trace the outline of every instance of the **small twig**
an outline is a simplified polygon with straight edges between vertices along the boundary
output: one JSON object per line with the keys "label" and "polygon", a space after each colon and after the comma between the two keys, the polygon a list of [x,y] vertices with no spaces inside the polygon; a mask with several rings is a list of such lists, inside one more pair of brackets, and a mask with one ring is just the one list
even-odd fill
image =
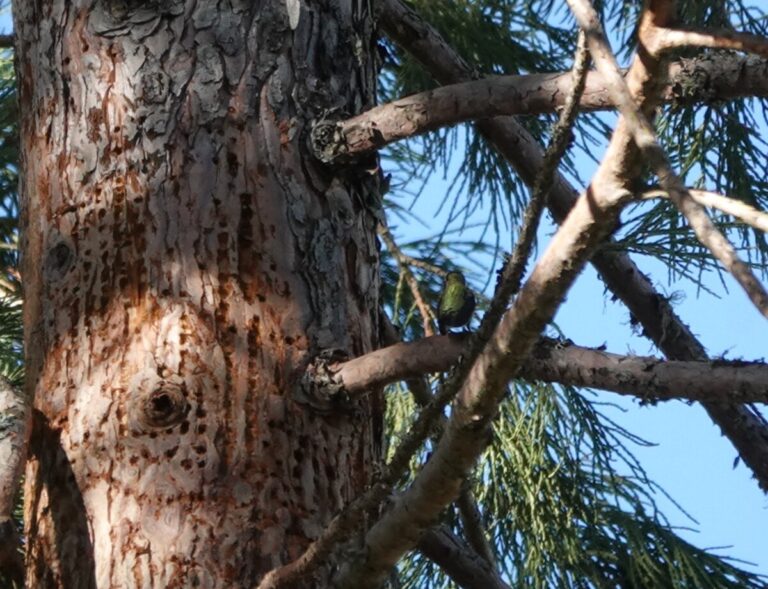
{"label": "small twig", "polygon": [[544,154],[542,164],[534,183],[531,200],[525,212],[516,247],[513,255],[501,274],[500,284],[506,284],[505,289],[494,294],[494,301],[501,300],[506,307],[507,302],[519,289],[538,228],[542,212],[546,205],[550,190],[554,182],[558,166],[569,144],[572,130],[581,96],[584,90],[589,63],[589,55],[584,34],[580,31],[578,37],[577,46],[572,73],[573,83],[572,90],[553,129],[551,141]]}
{"label": "small twig", "polygon": [[[705,207],[716,209],[727,214],[760,231],[768,233],[768,213],[759,210],[739,200],[713,192],[695,189],[688,189],[688,193],[694,201]],[[667,191],[653,190],[642,194],[641,199],[653,199],[658,198],[671,199],[670,195]]]}
{"label": "small twig", "polygon": [[440,267],[409,255],[401,251],[402,260],[410,266],[416,267],[441,277],[445,277],[448,273],[448,271]]}
{"label": "small twig", "polygon": [[730,30],[690,30],[659,28],[651,51],[658,53],[666,52],[672,49],[686,47],[703,47],[721,49],[728,49],[756,54],[768,58],[768,39],[762,36]]}
{"label": "small twig", "polygon": [[15,48],[15,34],[0,34],[0,48]]}
{"label": "small twig", "polygon": [[379,225],[378,233],[386,245],[392,255],[397,261],[405,280],[408,285],[418,309],[422,317],[424,334],[429,337],[435,334],[434,326],[435,318],[434,314],[431,308],[424,300],[419,287],[419,284],[412,271],[408,261],[399,247],[389,229],[382,225]]}
{"label": "small twig", "polygon": [[598,15],[588,0],[567,0],[580,26],[585,30],[596,66],[606,79],[610,91],[636,144],[648,161],[659,179],[659,183],[689,222],[697,237],[734,277],[760,312],[768,319],[768,293],[754,275],[748,265],[739,259],[735,249],[714,224],[700,205],[692,199],[682,181],[672,168],[664,151],[657,141],[653,127],[637,106],[622,75],[615,57],[605,37]]}

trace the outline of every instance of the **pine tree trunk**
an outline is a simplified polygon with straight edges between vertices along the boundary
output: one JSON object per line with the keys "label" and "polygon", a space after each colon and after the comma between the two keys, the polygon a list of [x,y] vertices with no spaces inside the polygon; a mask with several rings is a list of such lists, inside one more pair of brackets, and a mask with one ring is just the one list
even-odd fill
{"label": "pine tree trunk", "polygon": [[[377,346],[376,162],[326,169],[310,157],[307,138],[312,120],[357,113],[373,103],[376,71],[372,20],[367,0],[303,1],[296,23],[298,0],[218,1],[43,0],[14,2],[22,118],[22,210],[28,391],[34,391],[36,415],[25,488],[29,587],[250,587],[267,571],[298,556],[337,511],[369,483],[376,459],[381,409],[375,394],[342,411],[321,414],[300,401],[299,383],[308,362],[322,350],[339,348],[357,356]],[[306,586],[325,587],[328,567]]]}

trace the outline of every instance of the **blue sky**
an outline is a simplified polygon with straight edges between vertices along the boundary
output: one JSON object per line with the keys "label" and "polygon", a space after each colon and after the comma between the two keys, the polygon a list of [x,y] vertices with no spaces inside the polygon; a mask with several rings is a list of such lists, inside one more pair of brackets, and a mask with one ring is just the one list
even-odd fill
{"label": "blue sky", "polygon": [[[631,448],[652,480],[658,484],[697,521],[692,521],[661,493],[656,495],[657,502],[671,523],[682,528],[679,533],[693,544],[706,548],[724,547],[716,552],[754,564],[747,569],[768,574],[768,500],[743,464],[733,467],[737,452],[700,406],[677,401],[661,403],[655,406],[641,406],[631,398],[599,391],[596,400],[616,404],[617,408],[605,407],[603,412],[623,427],[654,445],[650,447],[637,446]],[[633,256],[641,270],[650,275],[660,292],[681,298],[675,309],[712,356],[739,359],[762,359],[766,354],[766,320],[753,306],[739,286],[728,275],[705,274],[703,282],[718,298],[698,289],[689,281],[667,282],[667,267],[648,257]],[[609,352],[661,356],[648,339],[633,334],[629,324],[629,313],[621,303],[612,303],[594,269],[590,265],[578,279],[554,320],[565,335],[581,346],[606,346]],[[432,235],[444,219],[435,218],[435,209],[449,187],[449,181],[435,173],[412,210],[416,215],[435,224],[429,229],[413,226],[400,230],[410,239]],[[537,254],[543,251],[556,227],[547,220],[539,233]],[[586,157],[576,156],[576,163],[582,176],[589,179],[596,164]],[[474,239],[480,231],[471,229],[454,238]],[[458,155],[445,176],[451,179],[459,162]],[[494,272],[501,261],[489,261]],[[476,219],[485,219],[481,210]]]}
{"label": "blue sky", "polygon": [[[635,452],[652,478],[670,493],[699,523],[695,525],[660,496],[659,501],[673,524],[696,528],[698,532],[684,531],[680,532],[694,543],[703,547],[732,546],[720,552],[758,565],[753,570],[768,574],[768,501],[743,465],[732,467],[737,453],[700,407],[677,402],[664,403],[653,407],[639,407],[636,403],[616,395],[601,393],[599,399],[616,403],[627,411],[608,410],[611,417],[632,432],[658,445],[650,448],[636,447]],[[666,285],[667,271],[657,262],[636,258],[642,269],[650,273],[667,293],[680,292],[686,298],[676,309],[705,345],[711,356],[723,355],[730,358],[758,359],[766,355],[766,323],[734,282],[726,276],[727,294],[716,275],[709,275],[705,280],[707,285],[723,297],[718,299],[706,294],[697,295],[696,289],[686,282]],[[580,345],[605,345],[613,352],[655,353],[648,340],[631,335],[627,310],[604,296],[604,287],[590,267],[579,279],[555,319],[566,335]],[[433,219],[436,199],[444,194],[447,182],[437,177],[427,187],[416,210],[427,219]],[[0,32],[10,32],[10,18],[7,13],[0,16]],[[583,175],[588,178],[594,164],[586,159],[579,161]],[[552,226],[543,229],[539,245],[544,248]],[[409,236],[433,233],[414,227],[409,230]]]}

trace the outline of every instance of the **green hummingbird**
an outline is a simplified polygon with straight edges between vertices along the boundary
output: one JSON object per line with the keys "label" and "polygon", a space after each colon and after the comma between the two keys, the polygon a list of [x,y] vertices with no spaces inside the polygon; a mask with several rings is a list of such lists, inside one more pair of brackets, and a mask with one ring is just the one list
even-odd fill
{"label": "green hummingbird", "polygon": [[472,317],[476,303],[473,292],[467,287],[465,278],[461,272],[454,271],[446,274],[438,310],[438,324],[441,335],[447,333],[449,327],[460,327],[468,324]]}

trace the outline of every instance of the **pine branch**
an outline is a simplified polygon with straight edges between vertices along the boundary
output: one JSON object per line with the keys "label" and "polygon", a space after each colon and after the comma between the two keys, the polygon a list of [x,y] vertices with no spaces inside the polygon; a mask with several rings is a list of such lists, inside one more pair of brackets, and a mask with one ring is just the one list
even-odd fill
{"label": "pine branch", "polygon": [[[691,401],[768,403],[768,363],[721,359],[710,361],[670,361],[648,356],[628,356],[561,342],[548,338],[541,338],[517,375],[522,379],[604,390],[649,401],[679,399]],[[457,362],[464,348],[466,336],[454,334],[421,339],[415,342],[399,343],[332,366],[334,387],[347,395],[362,394],[369,390],[426,373],[447,371]]]}
{"label": "pine branch", "polygon": [[[412,483],[368,532],[360,555],[341,570],[338,581],[339,587],[376,586],[405,551],[413,547],[423,532],[458,492],[462,481],[486,446],[490,422],[504,393],[506,382],[519,371],[540,333],[551,320],[569,288],[597,246],[611,232],[621,209],[628,201],[628,193],[620,181],[630,172],[631,138],[626,125],[620,121],[608,147],[607,153],[586,193],[582,195],[553,238],[525,284],[478,358],[474,362],[454,404],[446,431],[430,459]],[[652,104],[651,83],[660,68],[658,63],[644,57],[634,59],[628,76],[636,81],[635,99]],[[653,13],[653,1],[647,11]]]}
{"label": "pine branch", "polygon": [[[705,360],[707,356],[703,346],[677,315],[668,300],[656,291],[652,283],[636,266],[629,256],[606,248],[593,255],[592,263],[610,290],[626,304],[632,315],[642,326],[645,334],[670,358],[680,360]],[[455,53],[435,30],[406,5],[396,0],[383,0],[381,4],[381,22],[389,37],[410,53],[443,85],[473,79],[476,75],[463,59]],[[768,423],[753,407],[707,403],[705,407],[710,416],[734,445],[743,461],[752,471],[763,489],[768,491]],[[542,164],[542,152],[536,140],[511,117],[498,117],[491,120],[477,122],[477,126],[513,166],[524,182],[531,185]],[[548,204],[555,220],[561,224],[576,202],[576,190],[559,174],[553,186]],[[707,79],[716,79],[720,75],[705,67],[688,70],[689,61],[682,60],[682,69],[693,78],[700,73]],[[745,81],[738,68],[727,67],[721,72],[728,73],[731,89]],[[690,95],[686,84],[674,84],[673,91],[679,99],[686,100]],[[747,58],[753,64],[756,58]],[[726,64],[737,63],[727,59]]]}
{"label": "pine branch", "polygon": [[[321,160],[329,162],[339,157],[347,157],[382,148],[391,143],[463,122],[497,116],[535,115],[554,112],[562,108],[573,89],[572,74],[566,73],[498,76],[447,85],[381,105],[343,121],[320,123],[313,131],[315,153]],[[719,55],[677,61],[671,64],[662,94],[664,102],[710,102],[746,97],[768,97],[768,60]],[[615,108],[605,78],[597,71],[587,73],[586,84],[578,105],[580,111],[595,111]],[[334,130],[329,134],[328,125]]]}

